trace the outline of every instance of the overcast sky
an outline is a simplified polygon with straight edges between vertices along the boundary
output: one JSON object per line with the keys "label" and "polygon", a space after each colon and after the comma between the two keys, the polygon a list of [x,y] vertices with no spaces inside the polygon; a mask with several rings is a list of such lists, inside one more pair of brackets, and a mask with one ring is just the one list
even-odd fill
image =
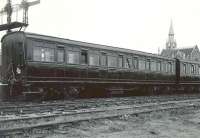
{"label": "overcast sky", "polygon": [[[149,52],[154,53],[158,53],[158,48],[163,49],[165,45],[168,35],[171,19],[173,20],[174,31],[178,46],[179,47],[183,47],[196,45],[196,44],[200,46],[200,0],[41,0],[40,4],[29,9],[29,25],[26,31],[36,33],[61,37],[70,39],[83,41],[114,46]],[[0,0],[0,8],[3,7],[6,0]],[[19,0],[12,0],[13,4],[21,1]],[[13,18],[16,16],[14,13]]]}

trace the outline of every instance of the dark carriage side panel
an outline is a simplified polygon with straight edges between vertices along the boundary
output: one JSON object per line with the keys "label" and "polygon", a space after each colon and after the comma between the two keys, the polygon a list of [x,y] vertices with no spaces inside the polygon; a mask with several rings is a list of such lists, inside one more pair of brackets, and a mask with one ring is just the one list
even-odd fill
{"label": "dark carriage side panel", "polygon": [[[70,77],[91,78],[96,78],[119,79],[132,79],[137,80],[137,79],[141,80],[146,79],[152,80],[150,79],[158,79],[160,78],[154,77],[153,73],[149,73],[145,71],[145,64],[141,63],[137,60],[137,67],[133,68],[132,61],[131,62],[130,67],[126,68],[125,65],[126,61],[128,58],[132,60],[132,56],[129,54],[128,56],[124,56],[124,65],[123,69],[119,69],[118,66],[118,58],[115,57],[119,56],[113,51],[108,51],[104,49],[104,52],[100,53],[96,51],[97,49],[96,50],[88,47],[82,47],[81,45],[77,45],[64,43],[60,44],[59,42],[50,42],[45,40],[35,39],[29,39],[28,44],[27,57],[28,61],[32,59],[33,59],[33,48],[39,46],[50,48],[54,49],[54,52],[56,52],[56,48],[62,46],[65,51],[66,56],[65,61],[65,62],[60,65],[55,61],[57,60],[56,53],[54,53],[54,60],[55,62],[46,63],[42,62],[38,62],[38,71],[37,71],[37,67],[28,68],[28,74],[26,75],[33,75],[45,77],[51,76],[52,77]],[[101,65],[102,55],[99,56],[99,61],[100,61],[97,66],[90,65],[90,61],[89,57],[91,53],[96,53],[96,55],[102,54],[106,53],[106,62],[107,66]],[[79,54],[75,56],[78,56],[80,53],[80,60],[79,58],[76,64],[72,63],[75,61],[71,61],[70,57],[74,55],[71,54]],[[87,57],[84,59],[88,59],[86,64],[81,63],[82,57],[82,51],[86,51]],[[158,77],[160,73],[155,73],[157,74]],[[141,69],[142,65],[143,67],[141,72]],[[125,55],[127,54],[123,53],[121,53]],[[35,62],[36,67],[37,63]],[[135,69],[135,68],[139,68],[140,69]],[[143,57],[141,56],[141,58],[145,58]],[[83,50],[81,49],[84,48]]]}
{"label": "dark carriage side panel", "polygon": [[[29,37],[27,40],[27,59],[26,57],[27,65],[26,67],[27,73],[26,75],[30,77],[54,77],[55,73],[55,72],[54,68],[56,67],[55,62],[55,50],[54,43],[50,43],[45,41],[30,39]],[[41,56],[39,55],[41,51],[44,51],[44,55]],[[49,55],[50,54],[48,57],[45,57],[45,52],[47,51]]]}
{"label": "dark carriage side panel", "polygon": [[55,75],[54,73],[55,77],[61,78],[59,77],[64,77],[65,75],[65,67],[63,66],[59,66],[55,68],[55,73],[54,71]]}
{"label": "dark carriage side panel", "polygon": [[[96,95],[100,95],[102,91],[106,96],[106,92],[110,93],[111,90],[116,89],[121,91],[119,93],[123,94],[123,90],[129,91],[130,95],[135,92],[135,88],[139,92],[139,88],[146,86],[150,86],[154,87],[156,81],[161,80],[168,77],[169,73],[164,73],[160,71],[156,72],[152,72],[150,67],[146,67],[146,61],[147,57],[151,62],[151,57],[154,61],[156,59],[156,55],[152,55],[140,52],[139,54],[134,51],[111,47],[85,43],[71,40],[59,39],[46,36],[34,35],[28,35],[27,46],[27,64],[26,68],[27,72],[26,76],[27,78],[24,82],[29,84],[38,89],[44,91],[50,89],[56,89],[56,91],[60,90],[64,92],[67,91],[71,93],[78,91],[82,91],[87,95],[91,94]],[[39,61],[37,55],[37,49],[35,54],[33,49],[36,47],[40,47],[39,52],[45,51],[44,56],[40,54]],[[120,68],[119,64],[119,60],[120,55],[124,56],[122,59],[123,64]],[[48,57],[50,58],[45,59],[45,54],[53,56]],[[139,63],[139,58],[143,59],[143,62]],[[147,84],[143,85],[143,82],[147,80]],[[64,60],[62,57],[64,54]],[[163,81],[164,84],[167,81]],[[58,51],[60,52],[58,55]],[[53,60],[49,59],[52,58]],[[89,92],[88,94],[85,93]]]}
{"label": "dark carriage side panel", "polygon": [[88,69],[88,78],[99,78],[100,75],[99,71],[99,67],[91,67],[89,68]]}

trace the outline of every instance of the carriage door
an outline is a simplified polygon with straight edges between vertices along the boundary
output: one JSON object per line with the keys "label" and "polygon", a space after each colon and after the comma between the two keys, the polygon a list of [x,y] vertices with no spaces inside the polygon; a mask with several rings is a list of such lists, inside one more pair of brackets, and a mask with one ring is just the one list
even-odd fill
{"label": "carriage door", "polygon": [[12,43],[11,50],[11,61],[13,65],[13,69],[15,73],[20,74],[21,74],[21,69],[24,64],[24,56],[23,43],[21,42],[14,42],[16,43]]}

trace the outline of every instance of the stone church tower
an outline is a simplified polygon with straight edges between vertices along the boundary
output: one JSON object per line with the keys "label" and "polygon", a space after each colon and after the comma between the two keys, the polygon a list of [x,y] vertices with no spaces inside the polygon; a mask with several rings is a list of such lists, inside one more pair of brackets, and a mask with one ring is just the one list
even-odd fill
{"label": "stone church tower", "polygon": [[169,30],[168,39],[166,43],[166,49],[175,49],[177,46],[176,40],[174,38],[174,33],[172,21],[171,22],[170,29]]}

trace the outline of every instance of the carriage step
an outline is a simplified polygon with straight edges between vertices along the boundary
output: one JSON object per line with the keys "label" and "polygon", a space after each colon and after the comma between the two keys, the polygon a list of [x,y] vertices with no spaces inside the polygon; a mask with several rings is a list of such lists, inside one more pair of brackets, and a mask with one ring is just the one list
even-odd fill
{"label": "carriage step", "polygon": [[112,89],[107,89],[110,93],[112,95],[119,95],[124,93],[124,89],[116,89],[118,88],[114,89],[116,88],[110,88]]}
{"label": "carriage step", "polygon": [[22,93],[23,100],[26,101],[30,101],[28,100],[34,101],[35,99],[35,101],[39,100],[40,101],[42,97],[41,94],[41,92],[35,91],[30,91],[26,92],[26,91]]}
{"label": "carriage step", "polygon": [[30,92],[23,92],[24,95],[29,94],[41,94],[41,92],[36,91],[32,91]]}
{"label": "carriage step", "polygon": [[26,84],[23,86],[27,87],[31,86],[31,84]]}

